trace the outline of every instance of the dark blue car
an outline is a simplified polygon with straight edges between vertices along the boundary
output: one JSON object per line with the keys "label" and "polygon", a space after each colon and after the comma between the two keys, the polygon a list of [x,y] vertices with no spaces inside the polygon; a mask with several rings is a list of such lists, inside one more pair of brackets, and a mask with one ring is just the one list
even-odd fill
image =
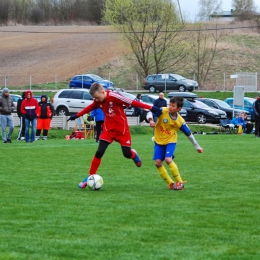
{"label": "dark blue car", "polygon": [[103,79],[103,78],[97,75],[93,74],[83,74],[79,75],[75,75],[71,80],[69,84],[69,87],[72,88],[81,88],[90,89],[91,85],[96,82],[100,84],[105,88],[113,88],[114,86],[114,85],[111,81]]}

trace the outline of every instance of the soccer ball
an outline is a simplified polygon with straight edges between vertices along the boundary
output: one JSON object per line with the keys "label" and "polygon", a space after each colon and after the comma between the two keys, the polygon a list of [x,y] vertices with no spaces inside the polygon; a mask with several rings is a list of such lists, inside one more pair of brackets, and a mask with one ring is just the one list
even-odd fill
{"label": "soccer ball", "polygon": [[100,175],[96,174],[92,174],[94,175],[90,175],[88,178],[87,183],[88,188],[92,190],[97,190],[101,189],[102,186],[104,182],[103,183],[103,179]]}

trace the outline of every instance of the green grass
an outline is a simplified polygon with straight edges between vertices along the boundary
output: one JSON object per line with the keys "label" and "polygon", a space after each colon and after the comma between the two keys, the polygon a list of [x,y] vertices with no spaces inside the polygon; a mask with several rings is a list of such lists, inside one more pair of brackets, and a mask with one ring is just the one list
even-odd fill
{"label": "green grass", "polygon": [[260,238],[259,193],[259,167],[258,154],[260,141],[252,135],[221,134],[215,135],[196,135],[196,139],[204,149],[204,154],[199,154],[183,134],[179,134],[175,160],[182,176],[187,181],[184,191],[170,191],[160,177],[152,161],[153,145],[149,128],[137,127],[131,130],[140,134],[133,134],[133,146],[143,159],[142,168],[136,168],[132,161],[124,158],[117,142],[110,145],[97,172],[104,178],[104,185],[100,191],[80,190],[77,185],[87,174],[91,160],[98,146],[94,140],[65,140],[66,131],[58,130],[51,130],[49,140],[29,144],[14,141],[10,144],[0,143],[1,159],[1,207],[0,230],[0,260],[21,260],[48,259],[52,260],[87,259],[156,259],[235,259],[259,259],[260,253],[259,242]]}

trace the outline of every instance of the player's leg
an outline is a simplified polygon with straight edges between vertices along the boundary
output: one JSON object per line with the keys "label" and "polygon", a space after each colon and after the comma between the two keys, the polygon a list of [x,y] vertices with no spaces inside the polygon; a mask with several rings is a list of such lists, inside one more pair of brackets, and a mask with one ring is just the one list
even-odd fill
{"label": "player's leg", "polygon": [[165,182],[169,185],[172,183],[173,183],[173,181],[170,177],[165,167],[164,167],[162,162],[163,162],[165,155],[165,150],[166,146],[162,145],[157,145],[159,144],[155,143],[154,148],[154,155],[153,160],[155,161],[155,165],[157,169],[159,174]]}
{"label": "player's leg", "polygon": [[127,146],[122,146],[121,144],[121,147],[123,154],[125,158],[132,159],[138,168],[139,167],[143,164],[142,163],[141,159],[135,149],[131,149],[131,147]]}
{"label": "player's leg", "polygon": [[82,189],[84,189],[87,185],[87,180],[89,175],[95,174],[96,174],[97,171],[101,163],[102,156],[103,156],[107,148],[110,143],[106,141],[102,140],[100,140],[99,144],[98,149],[95,154],[92,160],[88,176],[84,178],[83,181],[78,184],[78,187]]}
{"label": "player's leg", "polygon": [[136,165],[137,167],[141,167],[142,163],[142,161],[138,154],[136,150],[132,149],[131,148],[131,140],[130,129],[128,132],[127,130],[124,134],[120,133],[115,137],[115,141],[119,142],[121,146],[122,151],[125,158],[132,159]]}
{"label": "player's leg", "polygon": [[183,181],[181,177],[177,166],[173,160],[176,147],[176,143],[171,143],[167,145],[166,144],[165,158],[165,162],[167,163],[176,183],[173,183],[169,185],[170,189],[177,190],[182,190],[184,187]]}

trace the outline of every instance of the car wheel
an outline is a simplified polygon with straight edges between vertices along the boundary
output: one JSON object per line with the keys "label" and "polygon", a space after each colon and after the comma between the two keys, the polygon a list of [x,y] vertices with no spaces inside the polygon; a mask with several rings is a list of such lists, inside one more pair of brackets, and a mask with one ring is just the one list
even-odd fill
{"label": "car wheel", "polygon": [[186,92],[186,87],[184,85],[180,85],[179,88],[179,92]]}
{"label": "car wheel", "polygon": [[65,107],[60,107],[56,110],[56,114],[59,116],[68,116],[69,114],[68,109]]}
{"label": "car wheel", "polygon": [[204,114],[198,114],[197,117],[197,122],[200,124],[205,124],[206,122],[206,118]]}
{"label": "car wheel", "polygon": [[156,92],[156,90],[155,86],[150,86],[149,88],[149,92],[154,93]]}

